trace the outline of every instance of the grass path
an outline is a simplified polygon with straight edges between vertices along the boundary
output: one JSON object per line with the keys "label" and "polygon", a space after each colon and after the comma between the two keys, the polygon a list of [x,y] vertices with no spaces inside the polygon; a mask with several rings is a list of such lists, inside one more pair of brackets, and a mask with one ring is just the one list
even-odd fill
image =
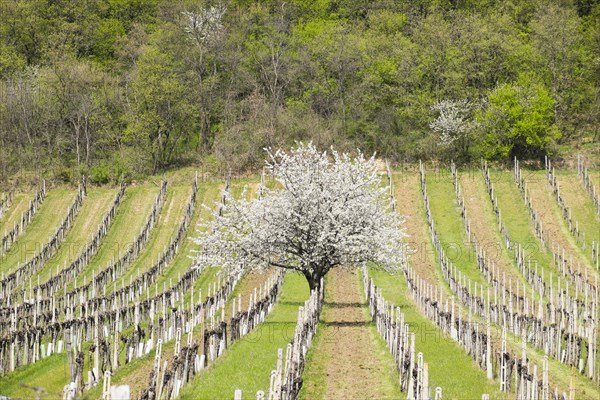
{"label": "grass path", "polygon": [[479,174],[473,175],[460,175],[460,181],[468,217],[471,224],[471,230],[478,242],[478,245],[484,249],[490,266],[498,267],[500,272],[498,278],[503,279],[505,273],[507,285],[510,279],[513,283],[520,282],[520,287],[525,287],[528,295],[531,295],[531,287],[528,282],[519,271],[503,241],[497,228],[497,224],[489,198],[483,177]]}
{"label": "grass path", "polygon": [[4,237],[7,232],[14,227],[14,224],[20,222],[21,215],[28,208],[30,199],[33,199],[33,193],[15,193],[12,204],[0,220],[0,237]]}
{"label": "grass path", "polygon": [[533,202],[533,206],[538,212],[543,225],[543,232],[550,241],[550,246],[554,243],[560,244],[573,259],[574,266],[576,269],[579,262],[581,269],[587,268],[592,276],[597,275],[597,271],[591,264],[591,252],[584,252],[576,243],[574,238],[569,231],[550,187],[546,180],[545,171],[527,171],[526,177],[527,187]]}
{"label": "grass path", "polygon": [[585,252],[589,253],[592,241],[600,242],[600,216],[596,213],[596,209],[591,198],[580,181],[576,173],[571,171],[557,171],[556,174],[560,189],[561,196],[565,199],[567,206],[571,208],[573,221],[578,221],[580,234],[585,235],[585,241],[587,246]]}
{"label": "grass path", "polygon": [[302,305],[309,295],[309,290],[304,277],[290,272],[285,278],[280,299],[275,305],[271,313],[262,324],[243,339],[233,344],[222,357],[218,359],[184,388],[180,394],[180,399],[221,399],[232,398],[235,389],[241,389],[245,399],[254,399],[258,390],[268,391],[271,370],[275,368],[277,357],[277,350],[286,346],[293,336],[297,319],[298,307]]}
{"label": "grass path", "polygon": [[40,278],[40,282],[44,282],[50,277],[50,273],[55,274],[57,269],[61,269],[68,265],[78,257],[92,239],[104,217],[110,208],[118,189],[100,188],[88,188],[87,194],[78,215],[75,219],[72,227],[56,253],[37,274]]}
{"label": "grass path", "polygon": [[[77,281],[79,285],[85,280],[89,282],[92,277],[93,271],[99,271],[105,268],[108,262],[119,257],[119,255],[125,252],[135,238],[140,232],[151,211],[154,201],[159,190],[159,187],[153,184],[147,184],[128,188],[123,199],[121,204],[118,209],[112,224],[102,242],[98,251],[89,264],[80,273]],[[70,290],[74,287],[74,282],[70,282],[67,289]]]}
{"label": "grass path", "polygon": [[397,210],[405,219],[404,226],[406,235],[405,241],[412,253],[410,256],[411,263],[417,270],[422,277],[429,279],[434,279],[438,272],[436,268],[434,250],[428,238],[429,233],[427,227],[423,222],[424,215],[419,183],[419,177],[417,173],[403,173],[394,176],[393,185],[395,191],[394,195],[397,202]]}
{"label": "grass path", "polygon": [[[139,274],[149,269],[163,253],[165,248],[169,245],[172,239],[175,235],[183,217],[187,203],[191,195],[191,185],[186,186],[172,186],[168,187],[164,202],[157,221],[151,233],[148,241],[146,245],[142,250],[139,256],[129,267],[119,280],[123,279],[126,285],[131,278],[135,279]],[[108,294],[113,292],[114,285],[108,285],[106,292]]]}
{"label": "grass path", "polygon": [[362,295],[362,286],[358,273],[342,268],[335,268],[327,275],[325,302],[317,334],[307,357],[307,365],[303,376],[304,382],[299,398],[304,399],[364,399],[368,398],[385,399],[401,398],[401,394],[393,358],[382,339],[378,334],[370,318],[367,304]]}
{"label": "grass path", "polygon": [[75,189],[57,188],[49,191],[46,198],[33,218],[31,223],[26,227],[25,231],[17,240],[8,252],[0,260],[0,272],[9,273],[16,270],[18,264],[30,259],[38,253],[56,231],[64,218],[77,193]]}
{"label": "grass path", "polygon": [[444,172],[440,174],[427,174],[427,188],[429,196],[431,211],[441,243],[445,250],[447,256],[456,267],[460,271],[473,281],[481,284],[485,288],[488,284],[483,275],[479,270],[477,266],[474,253],[471,249],[468,242],[468,238],[465,232],[460,214],[460,210],[455,200],[454,187],[449,172]]}
{"label": "grass path", "polygon": [[[549,359],[549,379],[552,390],[556,384],[563,390],[568,390],[570,379],[570,367],[560,363],[553,359]],[[420,242],[431,241],[428,235],[428,231],[426,227],[425,214],[422,203],[416,210],[411,210],[402,206],[411,203],[405,199],[410,193],[397,190],[396,194],[400,213],[411,215],[415,213],[421,217],[421,229],[414,230],[413,233],[425,232],[424,236],[419,236],[416,240]],[[575,383],[577,398],[597,398],[600,393],[595,384],[579,374],[575,374]],[[528,344],[527,349],[528,358],[540,368],[541,368],[544,353],[543,350],[537,349]],[[507,342],[508,347],[513,354],[521,354],[521,339],[509,334]],[[440,191],[439,188],[433,189],[434,185],[433,186],[428,179],[428,188],[430,200],[433,204],[434,198],[441,202],[440,197],[445,195],[446,191]],[[442,276],[438,266],[436,265],[436,278],[432,283],[441,284],[447,296],[451,295],[449,288]],[[389,301],[394,302],[393,294],[386,295],[385,287],[394,281],[387,273],[384,278],[377,284],[384,289],[384,295],[389,298]],[[492,332],[492,338],[495,348],[500,348],[500,342],[501,332],[496,325]],[[390,293],[405,290],[405,282],[400,285],[393,285]],[[521,222],[525,228],[525,232],[529,232],[529,219]],[[436,219],[437,229],[440,230],[442,224]],[[441,385],[432,380],[431,365],[430,368],[430,382]],[[513,199],[510,204],[524,205]],[[436,256],[433,254],[432,261],[437,263]],[[463,315],[467,315],[467,311],[461,306],[463,310]],[[501,175],[501,177],[508,178],[508,175]],[[435,332],[432,325],[432,329],[429,333]],[[462,222],[458,228],[462,229]],[[417,336],[417,349],[419,340]],[[421,195],[419,190],[416,195]],[[473,367],[478,370],[474,363]],[[414,254],[411,260],[415,259]],[[437,214],[433,216],[437,219]],[[475,316],[474,320],[479,320]],[[450,385],[454,382],[450,380]],[[498,396],[493,398],[503,398]],[[496,187],[497,182],[493,183]],[[432,212],[434,207],[432,203]],[[452,185],[451,181],[447,182]],[[399,279],[403,280],[402,276]]]}
{"label": "grass path", "polygon": [[521,245],[524,251],[526,259],[530,259],[533,267],[537,263],[540,268],[539,272],[541,275],[541,268],[544,268],[544,281],[549,284],[550,282],[550,272],[553,271],[553,285],[555,288],[560,275],[553,264],[551,253],[542,245],[535,235],[532,225],[530,221],[529,212],[521,197],[519,190],[513,180],[513,176],[511,171],[504,171],[490,170],[490,176],[494,186],[494,193],[497,198],[502,217],[502,221],[505,225],[510,235],[512,241]]}
{"label": "grass path", "polygon": [[494,399],[513,398],[509,395],[505,397],[499,389],[499,383],[487,379],[485,371],[479,368],[462,347],[449,336],[445,334],[432,322],[420,313],[418,308],[411,299],[411,295],[406,285],[406,281],[401,273],[391,275],[382,271],[371,270],[369,274],[377,286],[382,289],[384,297],[392,304],[400,308],[415,335],[417,352],[422,352],[429,369],[429,380],[432,390],[438,386],[442,387],[444,399],[480,399],[482,394],[487,393]]}

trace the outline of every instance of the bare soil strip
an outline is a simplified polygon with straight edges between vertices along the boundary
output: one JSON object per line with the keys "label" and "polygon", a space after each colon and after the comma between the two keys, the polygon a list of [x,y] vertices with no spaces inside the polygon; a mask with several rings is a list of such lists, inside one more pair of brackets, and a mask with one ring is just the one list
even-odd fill
{"label": "bare soil strip", "polygon": [[427,225],[423,221],[424,215],[420,190],[419,176],[415,173],[410,174],[405,173],[394,177],[394,186],[398,212],[405,217],[405,233],[409,236],[405,239],[411,253],[410,261],[413,266],[419,272],[420,276],[429,280],[435,280],[436,272],[435,257],[435,253],[428,237]]}
{"label": "bare soil strip", "polygon": [[507,281],[510,277],[514,283],[520,282],[520,285],[525,285],[528,294],[531,293],[529,284],[523,277],[511,259],[511,255],[505,246],[502,242],[500,234],[497,229],[497,225],[491,205],[487,197],[488,196],[483,179],[479,174],[475,176],[463,176],[460,180],[468,216],[471,226],[471,230],[478,242],[478,246],[484,249],[490,266],[499,268],[498,278],[502,280],[505,272]]}
{"label": "bare soil strip", "polygon": [[548,184],[545,180],[545,176],[541,173],[530,173],[527,180],[528,189],[533,201],[533,206],[538,212],[543,225],[544,234],[548,237],[551,243],[558,243],[562,248],[566,249],[567,254],[573,257],[573,262],[575,266],[579,266],[583,271],[586,267],[593,277],[597,273],[590,260],[575,243],[575,239],[571,235],[566,224],[561,215],[559,207],[555,200]]}
{"label": "bare soil strip", "polygon": [[318,334],[312,349],[304,379],[305,384],[301,397],[308,399],[374,399],[397,398],[401,396],[392,357],[372,326],[368,314],[367,305],[361,295],[361,288],[358,274],[345,268],[336,268],[329,273],[326,285],[326,299]]}

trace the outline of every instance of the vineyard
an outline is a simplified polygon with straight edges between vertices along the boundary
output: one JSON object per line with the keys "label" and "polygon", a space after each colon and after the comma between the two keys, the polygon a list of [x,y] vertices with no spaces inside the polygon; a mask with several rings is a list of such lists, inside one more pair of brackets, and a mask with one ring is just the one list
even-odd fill
{"label": "vineyard", "polygon": [[547,158],[544,171],[524,169],[516,159],[512,170],[501,170],[483,163],[478,168],[462,169],[425,164],[380,168],[407,234],[401,267],[395,275],[367,263],[359,269],[335,268],[326,276],[324,285],[311,292],[302,275],[273,267],[264,273],[228,274],[218,268],[200,268],[192,256],[203,251],[194,239],[201,225],[223,206],[228,193],[235,198],[260,196],[263,187],[276,185],[270,176],[209,178],[186,168],[133,184],[94,187],[83,179],[78,187],[53,186],[42,180],[32,189],[17,188],[0,194],[0,397],[48,399],[208,399],[212,398],[285,399],[399,398],[418,399],[600,399],[599,277],[600,273],[600,174],[587,168],[582,158],[573,170],[558,169]]}

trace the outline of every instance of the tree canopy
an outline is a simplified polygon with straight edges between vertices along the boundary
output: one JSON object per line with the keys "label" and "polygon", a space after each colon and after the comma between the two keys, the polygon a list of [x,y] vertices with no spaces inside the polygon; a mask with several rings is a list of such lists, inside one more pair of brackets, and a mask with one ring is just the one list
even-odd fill
{"label": "tree canopy", "polygon": [[[83,172],[96,182],[141,176],[186,163],[201,163],[210,170],[239,170],[260,168],[263,147],[288,147],[298,140],[349,151],[358,147],[394,161],[457,158],[469,162],[483,157],[508,160],[509,154],[527,158],[550,152],[556,157],[568,157],[574,148],[585,150],[598,141],[600,118],[598,54],[600,3],[591,1],[514,1],[386,0],[364,1],[336,0],[208,0],[194,1],[88,0],[84,2],[17,0],[1,3],[0,36],[0,182],[30,168],[49,178],[75,180]],[[440,131],[430,128],[439,116],[435,104],[455,104],[466,101],[473,107],[463,121],[471,128],[467,140],[440,141]],[[543,100],[543,117],[527,107],[515,118],[500,110],[511,97]],[[501,118],[502,129],[489,129],[494,118]],[[528,94],[507,95],[520,89]],[[517,143],[506,150],[514,135]]]}
{"label": "tree canopy", "polygon": [[207,266],[219,266],[230,272],[275,267],[298,271],[305,276],[311,289],[320,285],[321,278],[331,269],[339,266],[354,267],[370,262],[391,271],[399,268],[403,255],[401,219],[393,209],[393,200],[389,196],[389,188],[382,184],[375,157],[366,158],[360,152],[354,157],[333,149],[329,152],[319,152],[314,144],[300,145],[289,151],[268,151],[269,159],[266,166],[279,184],[273,190],[261,185],[258,197],[251,198],[244,196],[239,200],[226,193],[225,204],[213,213],[213,220],[204,224],[205,231],[196,240],[202,249],[197,256],[197,263],[200,268]]}

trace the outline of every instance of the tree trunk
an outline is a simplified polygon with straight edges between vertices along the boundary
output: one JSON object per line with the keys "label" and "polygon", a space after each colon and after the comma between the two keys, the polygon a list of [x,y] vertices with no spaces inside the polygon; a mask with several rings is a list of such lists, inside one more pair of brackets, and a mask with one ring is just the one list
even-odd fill
{"label": "tree trunk", "polygon": [[321,280],[328,272],[329,268],[322,267],[312,268],[312,274],[309,270],[305,270],[303,273],[309,285],[311,292],[316,289],[320,289],[321,285]]}
{"label": "tree trunk", "polygon": [[316,289],[316,290],[320,289],[320,278],[316,279],[316,280],[311,277],[307,277],[307,281],[311,292]]}

